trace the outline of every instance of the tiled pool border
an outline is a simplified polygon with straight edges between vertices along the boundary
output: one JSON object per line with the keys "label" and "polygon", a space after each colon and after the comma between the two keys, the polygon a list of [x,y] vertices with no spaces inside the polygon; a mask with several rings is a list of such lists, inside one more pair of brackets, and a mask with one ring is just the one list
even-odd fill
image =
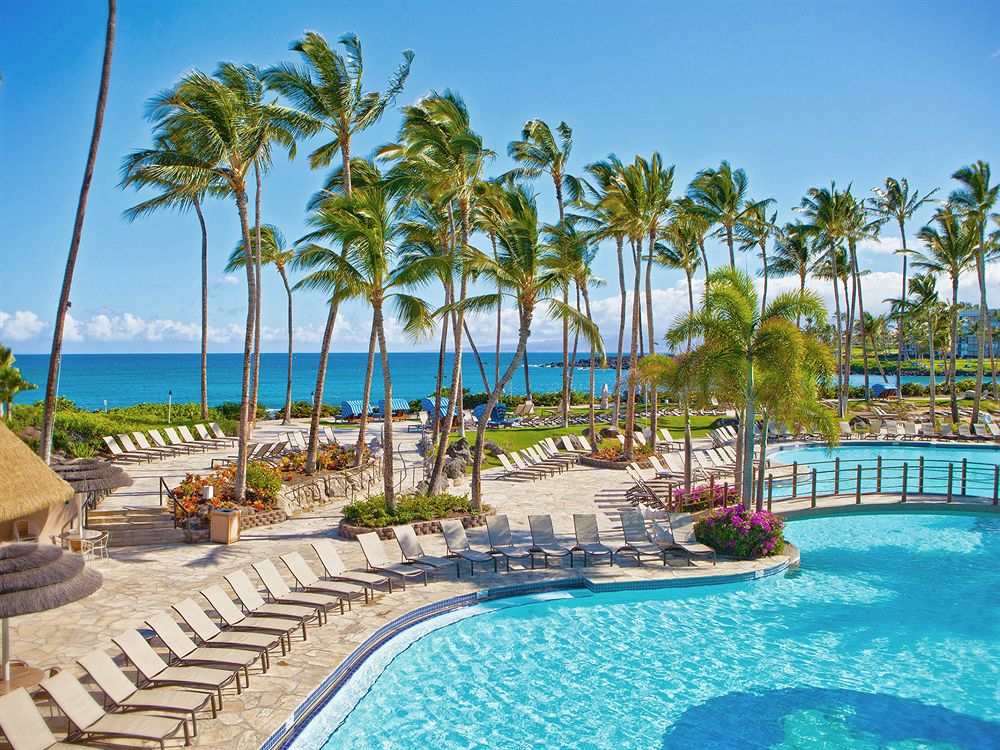
{"label": "tiled pool border", "polygon": [[316,715],[378,649],[405,631],[432,618],[460,609],[500,599],[561,591],[585,589],[593,593],[608,593],[626,591],[734,584],[770,577],[783,572],[798,560],[798,550],[789,545],[790,554],[775,565],[741,573],[694,577],[681,579],[660,579],[606,582],[595,582],[580,576],[484,589],[477,592],[449,598],[420,607],[404,614],[379,628],[339,664],[333,671],[262,745],[260,750],[287,750]]}

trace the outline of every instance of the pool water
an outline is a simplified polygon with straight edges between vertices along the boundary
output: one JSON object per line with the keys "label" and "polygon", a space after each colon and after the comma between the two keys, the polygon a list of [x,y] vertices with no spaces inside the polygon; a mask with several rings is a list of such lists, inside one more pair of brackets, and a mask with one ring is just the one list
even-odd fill
{"label": "pool water", "polygon": [[[996,466],[1000,463],[1000,446],[937,445],[924,443],[904,444],[861,442],[830,448],[820,445],[792,448],[778,448],[768,455],[771,461],[791,465],[794,461],[799,463],[799,475],[795,494],[800,496],[812,493],[808,466],[817,467],[817,494],[854,493],[857,485],[857,466],[862,465],[861,492],[877,491],[877,457],[882,456],[882,475],[881,492],[900,493],[903,482],[903,463],[908,464],[906,483],[908,493],[921,492],[919,472],[920,458],[924,458],[924,479],[922,492],[946,495],[948,486],[948,463],[954,464],[952,475],[952,494],[993,498]],[[774,480],[773,497],[787,497],[793,494],[790,480]],[[965,490],[963,494],[961,479],[963,458],[967,460]],[[832,461],[840,457],[839,472]],[[839,483],[833,480],[839,474]]]}
{"label": "pool water", "polygon": [[480,748],[695,748],[699,750],[825,748],[908,750],[981,750],[1000,747],[998,590],[1000,586],[1000,519],[983,516],[906,515],[806,519],[789,523],[786,536],[803,550],[801,570],[745,584],[609,594],[527,597],[469,608],[455,621],[421,635],[368,678],[361,674],[345,687],[296,740],[294,748],[431,748],[438,750]]}

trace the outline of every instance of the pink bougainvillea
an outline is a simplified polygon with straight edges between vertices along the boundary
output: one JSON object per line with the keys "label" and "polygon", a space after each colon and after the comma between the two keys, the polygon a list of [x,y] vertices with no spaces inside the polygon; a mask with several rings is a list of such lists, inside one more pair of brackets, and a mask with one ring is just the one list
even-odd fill
{"label": "pink bougainvillea", "polygon": [[781,554],[784,547],[783,529],[785,524],[780,517],[768,511],[754,511],[744,508],[740,503],[726,508],[718,508],[713,513],[698,520],[695,525],[695,532],[697,540],[713,548],[720,554],[746,558],[754,558]]}

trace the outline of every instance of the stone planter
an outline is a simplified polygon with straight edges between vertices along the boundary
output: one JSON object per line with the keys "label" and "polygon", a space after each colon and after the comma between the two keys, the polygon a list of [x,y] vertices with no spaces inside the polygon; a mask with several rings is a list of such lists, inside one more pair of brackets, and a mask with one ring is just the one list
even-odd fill
{"label": "stone planter", "polygon": [[373,460],[360,467],[314,475],[306,481],[290,486],[283,486],[278,495],[277,507],[289,516],[319,507],[338,503],[342,505],[361,493],[366,493],[379,481],[381,473],[381,463]]}
{"label": "stone planter", "polygon": [[[258,513],[252,513],[243,508],[240,512],[240,526],[241,532],[251,529],[283,522],[288,519],[288,515],[281,509],[275,509]],[[208,542],[210,538],[210,530],[209,526],[201,527],[194,527],[186,526],[183,530],[185,543],[192,543]]]}
{"label": "stone planter", "polygon": [[629,462],[608,460],[585,455],[580,457],[579,464],[595,468],[617,470],[625,470]]}
{"label": "stone planter", "polygon": [[[353,526],[341,520],[338,529],[338,533],[342,538],[354,539],[361,533],[375,532],[383,540],[393,539],[394,535],[391,527],[384,527],[374,528]],[[429,521],[415,521],[410,524],[418,536],[442,532],[439,520],[431,520]],[[461,521],[465,528],[482,527],[486,522],[486,515],[466,515],[454,518]]]}

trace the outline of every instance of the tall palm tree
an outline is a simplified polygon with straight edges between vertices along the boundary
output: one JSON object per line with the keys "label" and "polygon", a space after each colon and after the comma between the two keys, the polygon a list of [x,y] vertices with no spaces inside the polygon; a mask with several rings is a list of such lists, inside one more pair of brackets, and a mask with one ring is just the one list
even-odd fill
{"label": "tall palm tree", "polygon": [[[952,299],[950,310],[950,352],[949,375],[951,383],[955,383],[958,334],[958,289],[960,277],[975,264],[978,244],[978,226],[974,217],[962,217],[953,205],[948,205],[938,210],[933,219],[933,223],[922,228],[917,236],[926,244],[926,251],[916,251],[914,266],[930,274],[946,274],[951,282]],[[953,384],[951,390],[951,405],[952,421],[957,423],[959,419],[957,391]]]}
{"label": "tall palm tree", "polygon": [[888,334],[888,318],[884,315],[874,316],[867,312],[863,313],[864,321],[864,331],[870,341],[877,366],[883,383],[887,383],[888,381],[883,368],[881,355],[879,351],[880,343],[885,340]]}
{"label": "tall palm tree", "polygon": [[[690,316],[695,313],[693,286],[693,276],[701,262],[701,258],[696,227],[692,227],[690,214],[675,211],[669,222],[662,230],[661,236],[665,244],[657,247],[656,262],[663,267],[683,271],[686,277]],[[691,348],[691,340],[686,341],[687,350]]]}
{"label": "tall palm tree", "polygon": [[[285,239],[280,230],[273,224],[265,224],[260,227],[253,227],[251,231],[251,241],[256,242],[260,237],[260,252],[255,249],[250,255],[256,260],[259,254],[262,265],[273,265],[279,274],[287,295],[287,329],[288,349],[286,395],[283,411],[283,425],[291,425],[291,413],[293,370],[293,296],[287,273],[288,268],[295,256],[295,250],[286,246]],[[240,240],[229,257],[225,271],[232,272],[242,268],[248,255]]]}
{"label": "tall palm tree", "polygon": [[[123,212],[124,218],[130,222],[158,210],[176,210],[182,213],[193,208],[198,219],[201,232],[201,337],[200,392],[201,414],[202,419],[208,420],[207,371],[208,308],[208,236],[206,223],[201,207],[207,192],[211,186],[194,179],[192,175],[171,173],[166,180],[156,174],[156,167],[133,168],[127,158],[123,167],[121,187],[131,186],[137,189],[151,187],[159,190],[159,194],[135,205]],[[183,145],[166,142],[159,147],[175,152],[183,149]]]}
{"label": "tall palm tree", "polygon": [[108,93],[111,63],[116,29],[116,0],[108,0],[108,14],[106,26],[105,45],[95,116],[84,174],[78,201],[73,230],[55,319],[52,344],[49,361],[41,431],[40,450],[42,458],[48,463],[51,459],[58,379],[66,316],[70,306],[70,295],[77,257],[81,240],[90,186],[95,166]]}
{"label": "tall palm tree", "polygon": [[774,203],[774,199],[769,198],[756,201],[749,201],[736,229],[736,235],[740,241],[740,249],[746,251],[757,248],[761,257],[762,265],[761,275],[763,279],[763,287],[761,297],[762,307],[766,307],[768,286],[768,276],[769,268],[767,254],[767,243],[776,232],[777,211],[768,216],[767,210]]}
{"label": "tall palm tree", "polygon": [[749,181],[744,169],[733,170],[729,162],[724,160],[717,169],[708,168],[699,171],[689,186],[687,193],[694,203],[694,210],[714,225],[719,225],[718,233],[725,241],[728,248],[731,268],[735,268],[734,233],[748,202],[747,193],[749,186]]}
{"label": "tall palm tree", "polygon": [[901,249],[897,252],[903,256],[901,298],[903,302],[899,309],[898,341],[896,379],[896,393],[901,399],[900,382],[901,375],[904,327],[906,308],[908,251],[906,241],[905,225],[921,206],[928,202],[937,191],[936,187],[922,197],[917,189],[911,193],[907,180],[887,177],[882,187],[876,187],[872,189],[875,197],[868,199],[869,208],[881,222],[895,221],[900,233]]}
{"label": "tall palm tree", "polygon": [[705,240],[712,226],[712,222],[704,216],[690,196],[685,195],[674,201],[673,210],[675,216],[683,216],[685,224],[696,240],[701,257],[701,264],[707,281],[710,271],[705,244]]}
{"label": "tall palm tree", "polygon": [[[809,270],[815,250],[815,232],[802,223],[789,222],[776,231],[774,250],[770,264],[770,274],[776,277],[798,276],[800,291],[804,291]],[[797,319],[796,324],[800,326],[801,320]]]}
{"label": "tall palm tree", "polygon": [[[333,49],[321,34],[307,31],[302,38],[291,45],[291,49],[299,53],[303,64],[283,63],[267,70],[264,77],[271,87],[285,96],[302,112],[312,118],[331,138],[309,154],[310,166],[314,169],[328,166],[340,153],[343,172],[343,191],[349,198],[352,192],[351,151],[352,137],[377,123],[402,90],[409,73],[414,52],[403,50],[403,61],[388,81],[384,91],[365,91],[363,85],[363,55],[360,41],[355,34],[346,34],[338,40],[344,52]],[[310,427],[306,464],[307,472],[315,470],[319,441],[319,419],[322,405],[329,351],[339,309],[338,295],[332,295],[321,345]],[[345,246],[341,252],[345,258],[348,250]]]}
{"label": "tall palm tree", "polygon": [[[929,388],[930,407],[928,412],[932,425],[936,418],[935,321],[940,312],[940,302],[936,287],[936,277],[931,272],[921,275],[917,275],[910,279],[909,290],[913,300],[909,311],[925,322],[928,330],[928,351],[930,371]],[[905,301],[902,306],[906,306]]]}
{"label": "tall palm tree", "polygon": [[990,164],[981,160],[956,171],[951,177],[962,184],[950,194],[949,201],[957,206],[976,223],[978,244],[976,262],[980,296],[978,330],[978,354],[975,396],[971,419],[975,423],[979,418],[986,342],[989,342],[991,358],[992,379],[996,390],[996,369],[992,338],[992,325],[989,315],[986,287],[986,249],[987,245],[986,228],[1000,195],[1000,184],[991,184]]}
{"label": "tall palm tree", "polygon": [[862,202],[854,197],[849,186],[844,195],[846,203],[845,212],[844,238],[847,246],[850,278],[851,278],[851,299],[846,330],[846,350],[848,354],[848,363],[852,359],[853,353],[852,341],[854,328],[854,320],[858,321],[864,367],[864,391],[866,401],[870,395],[867,344],[867,338],[864,328],[865,321],[863,295],[861,280],[863,273],[858,265],[857,249],[858,243],[866,239],[877,237],[881,223],[877,220],[872,221]]}

